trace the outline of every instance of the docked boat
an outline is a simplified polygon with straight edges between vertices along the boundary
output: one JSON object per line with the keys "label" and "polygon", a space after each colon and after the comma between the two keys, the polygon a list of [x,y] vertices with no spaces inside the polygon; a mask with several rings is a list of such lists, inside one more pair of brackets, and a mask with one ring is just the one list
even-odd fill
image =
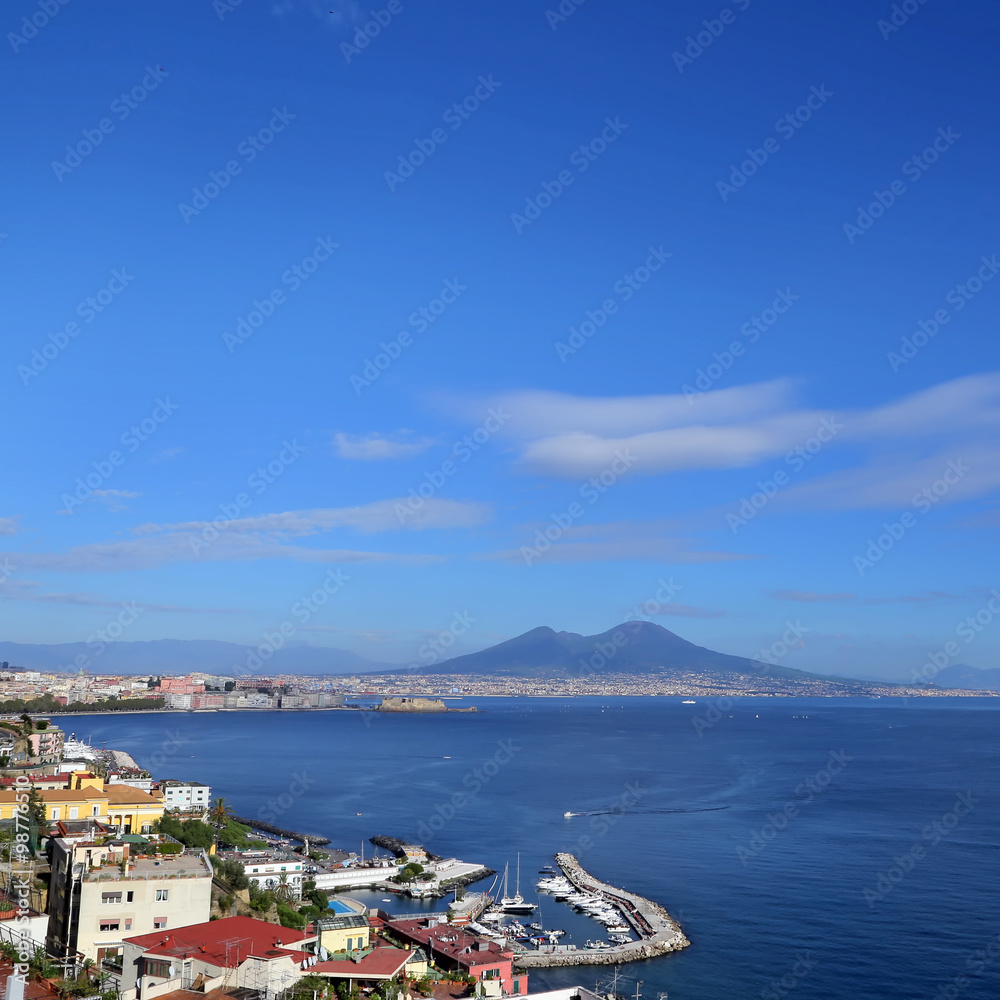
{"label": "docked boat", "polygon": [[505,866],[504,879],[504,894],[500,901],[500,906],[505,913],[516,915],[529,915],[537,908],[536,904],[526,901],[520,893],[519,888],[519,853],[518,855],[515,894],[509,897],[507,888],[508,878],[508,866]]}

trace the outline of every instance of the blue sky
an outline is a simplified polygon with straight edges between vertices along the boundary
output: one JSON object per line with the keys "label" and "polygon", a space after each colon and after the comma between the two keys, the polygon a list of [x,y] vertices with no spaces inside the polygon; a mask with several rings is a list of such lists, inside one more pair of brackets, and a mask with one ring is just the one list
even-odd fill
{"label": "blue sky", "polygon": [[[796,621],[804,635],[788,666],[905,678],[990,601],[996,558],[1000,373],[996,355],[996,9],[990,5],[846,4],[639,2],[386,3],[181,1],[164,6],[15,1],[3,7],[6,152],[0,206],[5,338],[4,638],[22,642],[81,641],[115,618],[123,600],[145,608],[122,639],[213,638],[255,643],[338,569],[345,581],[293,640],[351,649],[378,661],[405,661],[460,614],[474,620],[453,648],[475,649],[541,624],[587,633],[607,630],[634,609],[691,640],[734,654],[756,655]],[[1000,630],[988,610],[952,662],[995,666]]]}

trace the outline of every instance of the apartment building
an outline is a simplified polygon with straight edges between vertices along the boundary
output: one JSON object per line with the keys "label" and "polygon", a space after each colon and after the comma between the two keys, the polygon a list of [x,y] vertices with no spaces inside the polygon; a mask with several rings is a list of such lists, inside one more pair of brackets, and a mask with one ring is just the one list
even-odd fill
{"label": "apartment building", "polygon": [[306,974],[316,940],[315,935],[242,916],[237,916],[188,926],[176,932],[158,933],[127,937],[124,942],[121,987],[122,1000],[151,1000],[180,989],[206,994],[221,987],[246,989],[267,997],[281,993]]}
{"label": "apartment building", "polygon": [[168,779],[159,782],[159,790],[163,798],[163,805],[166,810],[176,810],[184,812],[206,811],[211,804],[211,786],[199,782]]}
{"label": "apartment building", "polygon": [[211,906],[212,867],[205,851],[189,848],[177,854],[157,854],[160,844],[178,845],[159,837],[138,843],[125,839],[56,837],[52,841],[52,872],[50,881],[47,947],[52,955],[92,960],[115,972],[120,966],[124,938],[139,933],[167,931],[208,920]]}

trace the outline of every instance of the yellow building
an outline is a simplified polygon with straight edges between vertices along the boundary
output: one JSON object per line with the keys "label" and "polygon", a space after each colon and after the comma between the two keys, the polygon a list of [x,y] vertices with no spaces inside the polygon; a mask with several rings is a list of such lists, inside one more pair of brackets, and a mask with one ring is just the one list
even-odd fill
{"label": "yellow building", "polygon": [[360,914],[346,914],[336,916],[319,918],[314,924],[319,936],[319,944],[330,954],[365,950],[370,946],[371,930],[367,917]]}
{"label": "yellow building", "polygon": [[[52,822],[93,818],[103,823],[108,822],[108,795],[100,789],[90,787],[79,789],[41,789],[37,792],[40,802],[44,805],[46,819]],[[0,819],[13,819],[15,807],[24,802],[24,793],[13,790],[1,790],[0,795]]]}
{"label": "yellow building", "polygon": [[106,785],[103,793],[108,803],[108,822],[113,826],[119,827],[123,833],[147,833],[151,831],[154,823],[163,817],[164,807],[162,798],[151,795],[139,789],[123,784],[116,783]]}

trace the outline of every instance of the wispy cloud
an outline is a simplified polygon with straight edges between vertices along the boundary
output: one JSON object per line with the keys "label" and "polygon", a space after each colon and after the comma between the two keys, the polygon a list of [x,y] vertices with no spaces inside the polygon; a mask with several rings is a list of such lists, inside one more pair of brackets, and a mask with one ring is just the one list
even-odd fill
{"label": "wispy cloud", "polygon": [[35,581],[7,581],[0,584],[0,597],[7,600],[27,601],[36,603],[73,605],[75,606],[120,609],[124,604],[133,602],[147,611],[170,613],[199,614],[243,614],[248,613],[240,609],[211,607],[191,607],[154,603],[131,598],[112,599],[85,593],[61,593],[38,591],[42,584]]}
{"label": "wispy cloud", "polygon": [[[677,523],[668,521],[619,521],[593,525],[580,525],[569,528],[537,558],[539,562],[584,562],[633,560],[671,564],[696,564],[723,562],[758,558],[754,555],[693,548],[695,541],[677,533]],[[480,558],[528,565],[523,550],[519,547],[481,555]],[[521,527],[525,546],[534,545],[534,533],[541,525],[529,524]]]}
{"label": "wispy cloud", "polygon": [[334,438],[334,447],[338,457],[350,460],[370,461],[413,457],[422,453],[435,442],[430,438],[422,438],[415,440],[406,440],[410,433],[401,431],[392,437],[373,433],[363,436],[355,436],[344,433],[337,433]]}
{"label": "wispy cloud", "polygon": [[819,603],[853,601],[858,597],[853,593],[824,593],[796,590],[777,590],[769,592],[769,596],[777,600],[805,603]]}
{"label": "wispy cloud", "polygon": [[516,439],[520,470],[563,478],[587,477],[609,467],[620,452],[634,456],[633,472],[644,476],[692,470],[746,468],[782,458],[827,427],[822,439],[831,450],[862,445],[873,454],[863,465],[807,482],[785,492],[780,502],[843,509],[897,504],[935,480],[947,460],[964,457],[975,470],[947,495],[945,503],[980,496],[1000,487],[1000,445],[994,444],[1000,420],[1000,372],[956,379],[867,410],[805,408],[794,404],[795,385],[786,379],[688,396],[681,394],[633,397],[580,397],[548,392],[514,392],[489,400],[512,414],[503,431]]}
{"label": "wispy cloud", "polygon": [[147,523],[133,529],[133,538],[79,545],[62,552],[0,552],[0,558],[7,555],[17,568],[63,570],[77,572],[113,572],[152,568],[178,562],[210,562],[282,559],[323,564],[398,562],[421,564],[440,560],[441,556],[305,546],[291,541],[343,529],[368,534],[396,531],[472,528],[487,522],[493,515],[489,504],[431,497],[415,510],[407,504],[404,517],[399,514],[406,500],[385,500],[355,507],[314,509],[261,515],[218,522],[200,520],[165,524]]}
{"label": "wispy cloud", "polygon": [[0,536],[9,536],[17,534],[19,529],[19,518],[15,516],[13,517],[0,517]]}

